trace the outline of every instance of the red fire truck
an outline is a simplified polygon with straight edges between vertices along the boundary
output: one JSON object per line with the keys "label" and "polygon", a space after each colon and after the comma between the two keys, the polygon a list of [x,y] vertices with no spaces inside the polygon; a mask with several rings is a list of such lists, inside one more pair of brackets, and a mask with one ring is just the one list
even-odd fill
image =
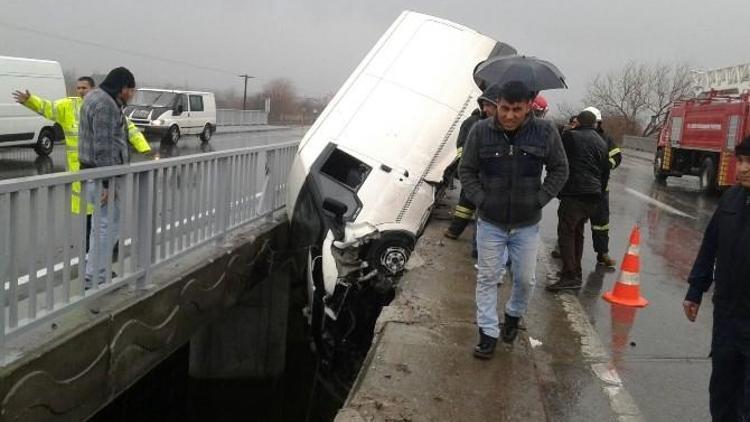
{"label": "red fire truck", "polygon": [[708,192],[716,192],[731,186],[735,181],[735,165],[734,146],[750,133],[750,94],[746,93],[736,96],[721,95],[714,90],[699,98],[676,102],[669,111],[668,118],[660,134],[654,162],[654,175],[657,181],[664,182],[668,176],[699,175],[701,190]]}

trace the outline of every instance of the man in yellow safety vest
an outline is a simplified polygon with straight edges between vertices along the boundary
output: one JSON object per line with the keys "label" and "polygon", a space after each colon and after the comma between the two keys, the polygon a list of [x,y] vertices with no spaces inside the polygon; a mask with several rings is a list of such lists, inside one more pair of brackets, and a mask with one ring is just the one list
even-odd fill
{"label": "man in yellow safety vest", "polygon": [[[44,99],[32,94],[27,90],[13,92],[14,100],[42,116],[59,124],[64,132],[67,167],[68,171],[75,172],[79,171],[80,165],[78,154],[78,137],[79,115],[84,98],[89,91],[95,88],[95,81],[90,77],[85,76],[78,78],[76,85],[76,96],[52,100]],[[136,151],[143,154],[151,154],[151,149],[145,137],[132,122],[128,120],[128,129],[129,141]],[[80,211],[80,201],[81,187],[80,182],[73,182],[71,190],[71,211],[77,215]],[[87,215],[91,215],[93,211],[93,204],[87,204]]]}

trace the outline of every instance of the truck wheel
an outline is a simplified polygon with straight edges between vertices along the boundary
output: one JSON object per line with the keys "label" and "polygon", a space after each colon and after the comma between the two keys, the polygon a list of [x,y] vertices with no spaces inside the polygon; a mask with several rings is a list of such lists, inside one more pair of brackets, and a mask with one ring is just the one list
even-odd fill
{"label": "truck wheel", "polygon": [[711,158],[705,158],[702,163],[700,178],[700,188],[702,192],[709,194],[714,194],[718,192],[717,181],[717,171],[716,166]]}
{"label": "truck wheel", "polygon": [[174,126],[171,126],[166,135],[164,140],[173,145],[177,144],[180,138],[180,131],[178,126],[176,125],[172,125]]}
{"label": "truck wheel", "polygon": [[208,142],[211,138],[213,132],[212,128],[210,124],[206,124],[201,134],[200,133],[200,138],[202,142]]}
{"label": "truck wheel", "polygon": [[406,264],[413,250],[413,242],[406,235],[393,232],[385,232],[381,238],[375,241],[377,243],[371,247],[366,260],[382,274],[388,276],[397,275],[404,271]]}
{"label": "truck wheel", "polygon": [[53,149],[55,136],[54,135],[54,131],[50,128],[44,128],[40,131],[38,139],[36,143],[33,148],[38,155],[43,156],[49,156]]}
{"label": "truck wheel", "polygon": [[663,149],[659,149],[655,156],[653,167],[653,172],[655,180],[660,184],[666,184],[667,175],[662,171],[662,167],[663,163],[664,153]]}

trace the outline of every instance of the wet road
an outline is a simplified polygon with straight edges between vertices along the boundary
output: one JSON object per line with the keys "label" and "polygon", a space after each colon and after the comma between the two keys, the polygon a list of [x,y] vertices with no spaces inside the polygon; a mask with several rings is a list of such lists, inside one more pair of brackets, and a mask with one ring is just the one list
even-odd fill
{"label": "wet road", "polygon": [[[682,303],[687,287],[686,280],[699,247],[703,232],[719,199],[699,194],[697,178],[670,179],[665,187],[654,182],[649,161],[628,156],[619,169],[614,171],[610,192],[611,217],[610,254],[620,262],[628,245],[628,237],[634,224],[640,224],[641,294],[651,302],[645,309],[619,311],[601,298],[601,294],[612,288],[619,271],[608,272],[595,269],[595,257],[587,225],[583,264],[584,285],[577,297],[601,341],[608,350],[625,386],[647,421],[710,421],[708,410],[708,383],[710,372],[709,350],[712,320],[711,291],[706,295],[697,322],[691,323],[684,318]],[[542,237],[547,248],[554,244],[556,237],[557,203],[546,208],[542,228]],[[539,286],[536,295],[550,295]]]}
{"label": "wet road", "polygon": [[[231,133],[221,133],[221,127],[208,143],[202,144],[197,136],[187,135],[181,138],[176,146],[166,144],[159,141],[150,143],[152,150],[158,151],[161,157],[174,157],[229,149],[278,143],[301,139],[305,132],[306,128],[296,128],[268,131],[254,131]],[[24,148],[0,148],[0,180],[46,174],[65,171],[65,160],[64,145],[56,144],[51,155],[47,157],[39,157],[32,149]],[[136,153],[132,153],[132,162],[140,161],[145,158]]]}

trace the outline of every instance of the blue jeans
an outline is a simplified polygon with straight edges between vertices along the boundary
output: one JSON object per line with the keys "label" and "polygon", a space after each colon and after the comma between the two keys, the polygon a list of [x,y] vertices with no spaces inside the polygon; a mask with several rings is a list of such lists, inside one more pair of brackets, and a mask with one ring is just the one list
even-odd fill
{"label": "blue jeans", "polygon": [[535,275],[537,255],[540,239],[539,224],[507,230],[482,220],[478,219],[477,225],[478,267],[476,293],[477,315],[477,323],[480,329],[487,335],[495,338],[499,337],[499,321],[497,309],[498,281],[503,274],[508,257],[513,264],[513,284],[510,298],[505,307],[505,313],[514,317],[521,317],[525,314],[535,283]]}
{"label": "blue jeans", "polygon": [[[119,196],[115,187],[114,191],[110,185],[107,203],[102,205],[100,199],[96,194],[96,182],[87,180],[85,190],[86,200],[94,205],[94,212],[92,218],[92,227],[89,239],[89,251],[85,268],[85,286],[89,288],[93,286],[93,279],[97,276],[97,284],[106,282],[106,272],[107,264],[112,258],[113,247],[119,235]],[[109,206],[115,207],[112,210],[112,220],[109,221]],[[98,217],[98,234],[96,229],[97,219]]]}

